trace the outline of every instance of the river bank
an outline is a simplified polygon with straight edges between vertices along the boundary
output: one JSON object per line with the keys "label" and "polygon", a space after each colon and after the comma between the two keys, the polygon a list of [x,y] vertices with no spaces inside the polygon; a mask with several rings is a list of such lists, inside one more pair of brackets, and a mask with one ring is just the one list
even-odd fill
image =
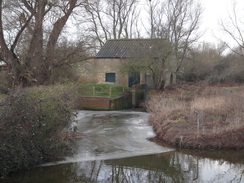
{"label": "river bank", "polygon": [[158,94],[154,94],[148,102],[147,107],[149,113],[150,111],[150,121],[157,135],[157,138],[163,142],[177,147],[195,149],[244,149],[244,85],[238,85],[234,84],[230,85],[214,86],[210,86],[202,84],[181,84],[174,87],[168,88],[162,93]]}

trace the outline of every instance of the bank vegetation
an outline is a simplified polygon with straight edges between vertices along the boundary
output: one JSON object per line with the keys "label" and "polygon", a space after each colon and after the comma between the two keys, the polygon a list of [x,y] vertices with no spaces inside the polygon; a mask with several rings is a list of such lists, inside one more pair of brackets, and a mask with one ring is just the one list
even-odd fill
{"label": "bank vegetation", "polygon": [[69,126],[73,119],[72,116],[74,111],[75,87],[56,85],[57,86],[52,86],[25,88],[18,91],[13,91],[1,99],[0,112],[0,142],[0,177],[8,175],[10,173],[31,168],[45,162],[59,160],[73,151],[72,141],[64,136],[63,135],[64,130]]}
{"label": "bank vegetation", "polygon": [[150,121],[154,128],[157,134],[157,137],[163,142],[182,148],[205,149],[244,149],[244,85],[239,85],[241,84],[231,86],[219,85],[212,86],[207,84],[191,84],[181,84],[176,87],[172,87],[159,94],[154,94],[148,102],[148,110],[150,113]]}

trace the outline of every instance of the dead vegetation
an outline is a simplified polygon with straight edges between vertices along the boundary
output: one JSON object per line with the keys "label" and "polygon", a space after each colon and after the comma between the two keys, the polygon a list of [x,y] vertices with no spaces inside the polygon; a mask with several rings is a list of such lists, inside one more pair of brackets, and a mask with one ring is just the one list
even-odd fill
{"label": "dead vegetation", "polygon": [[148,110],[151,114],[150,117],[150,121],[154,127],[158,138],[167,143],[177,146],[187,148],[210,149],[244,149],[244,86],[211,86],[200,84],[196,85],[182,84],[174,88],[168,89],[160,94],[154,94],[148,102]]}

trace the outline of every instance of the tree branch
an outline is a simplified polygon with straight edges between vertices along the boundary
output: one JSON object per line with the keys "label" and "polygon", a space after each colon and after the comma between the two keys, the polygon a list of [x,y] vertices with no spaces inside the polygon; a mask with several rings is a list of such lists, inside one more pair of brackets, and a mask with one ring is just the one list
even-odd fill
{"label": "tree branch", "polygon": [[19,39],[26,28],[29,24],[31,20],[34,15],[33,13],[31,16],[30,14],[30,16],[25,23],[21,28],[17,34],[13,43],[11,46],[11,51],[14,52],[14,50],[19,40]]}

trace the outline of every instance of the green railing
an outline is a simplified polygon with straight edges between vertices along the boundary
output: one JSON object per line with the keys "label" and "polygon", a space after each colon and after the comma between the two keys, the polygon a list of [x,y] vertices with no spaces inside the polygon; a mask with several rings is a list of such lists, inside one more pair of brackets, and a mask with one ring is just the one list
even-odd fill
{"label": "green railing", "polygon": [[82,84],[80,88],[80,92],[81,96],[85,96],[102,97],[107,97],[114,98],[118,97],[122,95],[126,92],[130,90],[128,87],[120,86],[105,84]]}

